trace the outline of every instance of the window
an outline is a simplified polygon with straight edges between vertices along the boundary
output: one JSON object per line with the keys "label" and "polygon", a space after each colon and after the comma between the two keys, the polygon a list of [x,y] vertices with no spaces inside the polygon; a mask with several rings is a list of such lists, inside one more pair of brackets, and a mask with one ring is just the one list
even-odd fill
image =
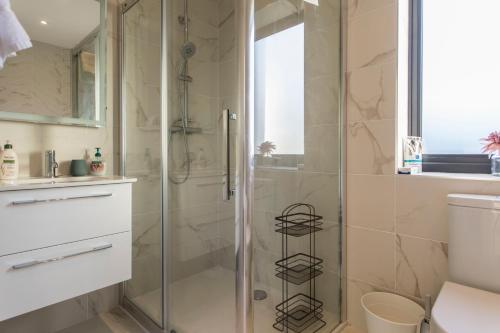
{"label": "window", "polygon": [[500,10],[500,0],[481,0],[480,4],[465,0],[414,0],[411,4],[410,25],[410,89],[409,100],[410,108],[409,123],[410,135],[422,136],[424,143],[424,171],[463,172],[489,173],[490,164],[487,155],[481,153],[481,139],[493,131],[500,130],[500,55],[500,44],[498,40],[500,28],[498,17]]}
{"label": "window", "polygon": [[258,40],[255,44],[255,119],[256,123],[255,144],[257,150],[263,142],[272,142],[276,148],[271,153],[278,155],[304,155],[304,24],[299,24],[295,26]]}

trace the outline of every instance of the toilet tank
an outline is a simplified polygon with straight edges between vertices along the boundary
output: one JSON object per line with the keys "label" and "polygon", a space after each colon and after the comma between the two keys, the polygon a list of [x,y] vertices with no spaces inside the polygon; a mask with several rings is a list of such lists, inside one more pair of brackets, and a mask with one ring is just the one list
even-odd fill
{"label": "toilet tank", "polygon": [[455,194],[448,195],[449,229],[449,278],[454,282],[489,291],[500,293],[500,196]]}

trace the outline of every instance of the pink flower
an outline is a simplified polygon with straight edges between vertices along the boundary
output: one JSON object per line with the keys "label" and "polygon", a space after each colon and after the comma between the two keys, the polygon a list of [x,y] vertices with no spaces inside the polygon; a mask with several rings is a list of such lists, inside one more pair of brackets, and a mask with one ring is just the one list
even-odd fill
{"label": "pink flower", "polygon": [[500,133],[499,131],[495,131],[491,133],[490,133],[487,138],[482,138],[481,140],[483,143],[483,147],[482,152],[491,154],[498,153],[500,154]]}
{"label": "pink flower", "polygon": [[265,155],[269,155],[276,149],[276,145],[272,142],[270,141],[266,141],[262,143],[261,143],[258,148],[259,152]]}

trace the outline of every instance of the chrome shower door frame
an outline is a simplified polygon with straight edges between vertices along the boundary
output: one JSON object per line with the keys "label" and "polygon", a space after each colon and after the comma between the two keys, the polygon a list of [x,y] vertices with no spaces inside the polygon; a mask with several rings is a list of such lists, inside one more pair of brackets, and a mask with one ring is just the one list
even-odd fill
{"label": "chrome shower door frame", "polygon": [[253,263],[252,226],[254,198],[253,194],[254,182],[254,31],[254,4],[255,0],[235,0],[236,6],[236,20],[238,24],[236,41],[237,45],[238,96],[239,128],[236,144],[236,213],[236,233],[235,237],[236,261],[236,333],[253,333],[253,290],[252,286],[253,272]]}
{"label": "chrome shower door frame", "polygon": [[[168,210],[168,201],[162,188],[162,257],[162,289],[163,293],[162,302],[162,328],[158,324],[147,315],[135,304],[125,296],[125,281],[120,285],[119,292],[119,304],[146,329],[152,333],[163,333],[168,332],[168,322],[166,300],[168,300],[165,290],[167,276],[165,272],[166,267],[165,244],[165,240],[168,234],[165,214]],[[120,37],[119,35],[120,83],[119,87],[120,89],[120,174],[125,176],[126,146],[126,124],[125,65],[125,13],[142,0],[125,0],[120,6],[118,10],[120,16],[118,21]],[[161,2],[162,11],[161,34],[161,63],[162,61],[161,97],[162,101],[161,110],[162,121],[166,123],[167,107],[167,90],[166,79],[167,75],[166,56],[167,45],[164,41],[166,29],[166,22],[165,18],[168,0],[157,0]],[[168,179],[167,168],[167,164],[162,157],[161,170],[163,188],[165,177]],[[166,157],[167,143],[162,129],[162,155]],[[163,126],[168,126],[162,123]]]}

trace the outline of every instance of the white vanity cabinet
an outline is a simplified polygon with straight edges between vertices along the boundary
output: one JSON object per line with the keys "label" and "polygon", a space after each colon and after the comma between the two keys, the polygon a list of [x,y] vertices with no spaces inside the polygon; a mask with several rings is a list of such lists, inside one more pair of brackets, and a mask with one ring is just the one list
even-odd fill
{"label": "white vanity cabinet", "polygon": [[133,180],[121,178],[103,178],[92,181],[11,186],[0,186],[0,321],[127,280],[131,278],[131,188]]}

